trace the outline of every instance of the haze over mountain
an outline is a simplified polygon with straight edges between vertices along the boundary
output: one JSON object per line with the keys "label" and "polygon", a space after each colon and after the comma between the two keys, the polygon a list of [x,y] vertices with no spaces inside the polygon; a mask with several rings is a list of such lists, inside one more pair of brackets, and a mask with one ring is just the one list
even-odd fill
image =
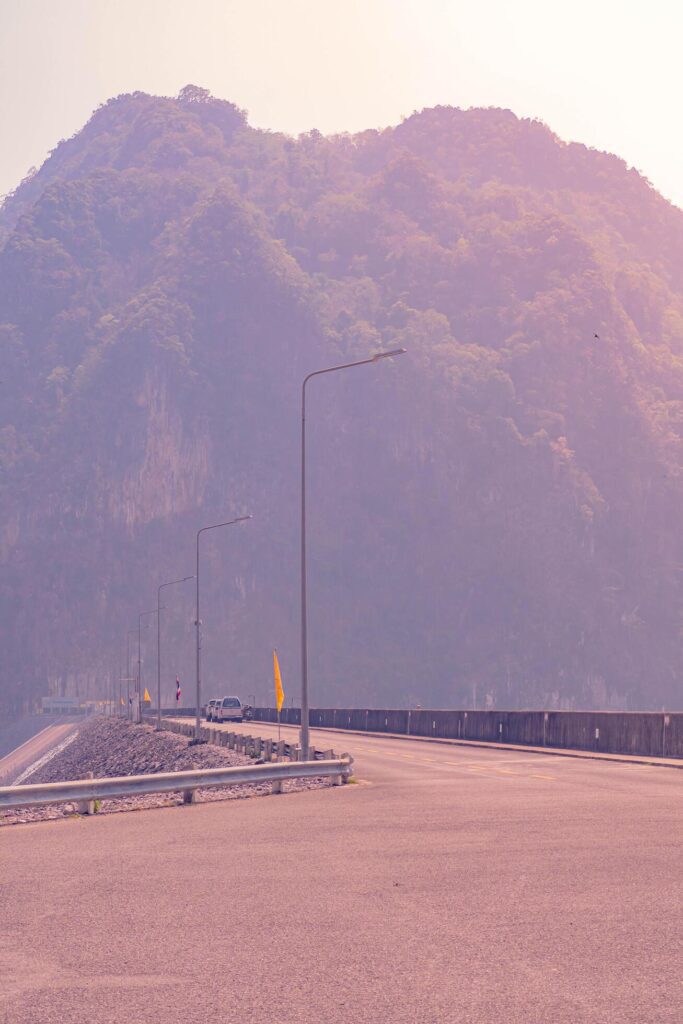
{"label": "haze over mountain", "polygon": [[[309,391],[310,671],[313,704],[680,707],[683,534],[683,215],[616,157],[560,142],[546,126],[497,109],[421,111],[394,128],[326,138],[314,131],[297,139],[250,128],[242,111],[191,86],[175,100],[136,93],[111,100],[6,201],[0,212],[0,611],[3,633],[0,703],[10,708],[48,691],[92,696],[123,671],[126,633],[155,602],[157,584],[193,572],[196,528],[249,511],[255,520],[208,536],[203,557],[204,681],[209,693],[270,694],[271,648],[278,647],[288,697],[298,695],[299,385],[309,370],[402,345],[410,352],[399,360],[316,380]],[[169,701],[178,672],[189,704],[193,684],[192,583],[165,591],[164,692]],[[155,679],[155,630],[144,639],[144,685]]]}

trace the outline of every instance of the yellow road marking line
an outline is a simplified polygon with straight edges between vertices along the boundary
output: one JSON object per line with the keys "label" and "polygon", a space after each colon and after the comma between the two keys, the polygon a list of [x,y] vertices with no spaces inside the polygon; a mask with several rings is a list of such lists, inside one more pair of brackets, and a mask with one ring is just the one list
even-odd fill
{"label": "yellow road marking line", "polygon": [[542,774],[533,774],[529,777],[534,778],[542,779],[550,781],[556,781],[555,777]]}

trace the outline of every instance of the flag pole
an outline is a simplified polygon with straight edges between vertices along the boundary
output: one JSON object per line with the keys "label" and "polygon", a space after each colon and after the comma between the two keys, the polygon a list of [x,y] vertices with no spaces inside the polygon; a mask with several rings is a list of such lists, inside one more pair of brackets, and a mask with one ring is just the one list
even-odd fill
{"label": "flag pole", "polygon": [[284,691],[283,691],[278,658],[276,649],[273,649],[273,656],[274,681],[275,691],[275,697],[277,714],[278,730],[278,744],[280,741],[281,709],[284,699]]}

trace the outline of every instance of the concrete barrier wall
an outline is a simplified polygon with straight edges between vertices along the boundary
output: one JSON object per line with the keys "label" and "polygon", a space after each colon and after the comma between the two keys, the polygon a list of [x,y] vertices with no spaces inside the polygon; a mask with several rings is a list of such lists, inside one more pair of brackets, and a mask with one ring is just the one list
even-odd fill
{"label": "concrete barrier wall", "polygon": [[[309,720],[311,727],[331,728],[492,742],[674,758],[683,758],[683,713],[471,710],[333,709],[311,708]],[[254,708],[254,720],[277,722],[277,711],[272,708]],[[285,724],[300,724],[300,708],[282,708],[281,720]]]}
{"label": "concrete barrier wall", "polygon": [[663,745],[666,752],[664,756],[671,757],[679,757],[683,756],[683,714],[668,714],[669,721],[665,730],[665,737]]}
{"label": "concrete barrier wall", "polygon": [[[166,708],[162,707],[161,712],[162,717],[195,717],[196,711],[194,707],[170,707]],[[147,713],[156,714],[156,708],[152,707]],[[205,707],[202,708],[202,713],[205,713]]]}

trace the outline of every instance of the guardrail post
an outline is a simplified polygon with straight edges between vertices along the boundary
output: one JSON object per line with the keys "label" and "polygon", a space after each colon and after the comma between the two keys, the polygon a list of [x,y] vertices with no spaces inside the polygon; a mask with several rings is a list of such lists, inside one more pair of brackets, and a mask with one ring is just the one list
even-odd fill
{"label": "guardrail post", "polygon": [[347,760],[348,764],[339,777],[340,781],[335,784],[348,784],[352,771],[353,758],[346,752],[340,755],[341,760]]}
{"label": "guardrail post", "polygon": [[272,782],[272,787],[271,792],[274,794],[278,794],[282,793],[282,780],[277,779]]}
{"label": "guardrail post", "polygon": [[[77,807],[78,812],[85,815],[93,815],[95,812],[95,804],[94,800],[84,800],[78,802]],[[88,771],[85,776],[86,779],[93,779],[95,774],[91,771]]]}
{"label": "guardrail post", "polygon": [[183,800],[183,804],[192,804],[196,803],[196,789],[190,790],[184,790],[182,794]]}

